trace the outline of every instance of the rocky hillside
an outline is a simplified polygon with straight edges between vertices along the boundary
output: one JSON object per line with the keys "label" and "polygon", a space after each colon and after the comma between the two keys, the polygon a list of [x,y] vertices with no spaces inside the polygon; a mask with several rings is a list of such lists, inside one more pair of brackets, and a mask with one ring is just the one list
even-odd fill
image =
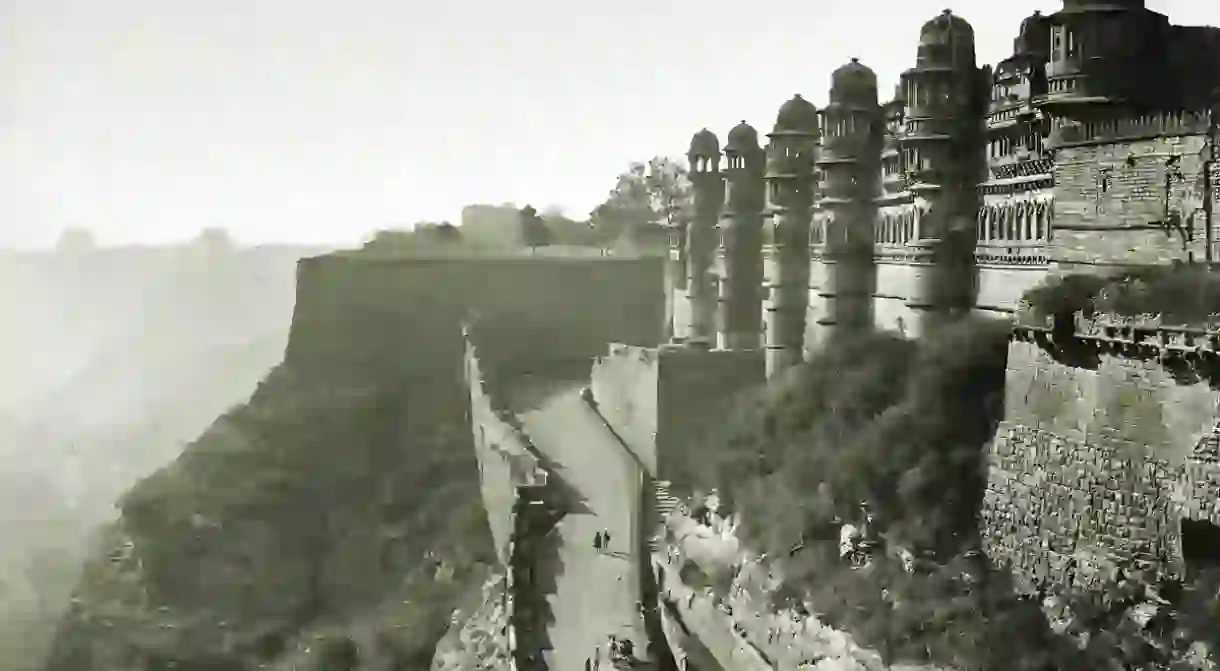
{"label": "rocky hillside", "polygon": [[34,668],[68,599],[89,533],[114,516],[114,498],[136,480],[168,462],[219,413],[248,397],[258,380],[281,358],[291,320],[297,259],[320,250],[286,246],[204,252],[194,247],[96,250],[77,254],[0,253],[0,344],[0,363],[6,374],[0,384],[0,500],[0,630],[0,654],[7,669]]}
{"label": "rocky hillside", "polygon": [[486,520],[478,499],[477,466],[466,444],[467,426],[435,422],[440,406],[458,401],[421,384],[386,376],[298,371],[282,365],[266,378],[247,404],[224,414],[171,465],[140,482],[120,502],[122,517],[111,526],[86,570],[58,636],[47,670],[154,668],[250,668],[273,663],[308,669],[329,646],[308,644],[316,637],[353,641],[363,658],[389,656],[403,669],[428,667],[436,640],[446,631],[451,606],[486,577],[483,565],[491,560]]}
{"label": "rocky hillside", "polygon": [[[579,259],[515,256],[500,258],[354,253],[311,259],[301,264],[292,325],[283,360],[259,383],[247,402],[222,414],[170,464],[143,479],[119,499],[120,516],[98,540],[57,634],[46,671],[133,669],[428,669],[454,609],[477,601],[495,558],[482,499],[463,366],[462,326],[473,316],[494,341],[488,352],[496,371],[541,371],[588,362],[613,340],[656,343],[663,314],[663,294],[637,290],[659,285],[662,267],[657,259]],[[602,305],[605,311],[588,313],[588,304]]]}

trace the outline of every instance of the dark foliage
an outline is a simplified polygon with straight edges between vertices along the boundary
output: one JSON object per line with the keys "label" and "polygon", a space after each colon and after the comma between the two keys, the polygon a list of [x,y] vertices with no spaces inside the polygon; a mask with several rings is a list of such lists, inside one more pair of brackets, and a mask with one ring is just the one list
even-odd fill
{"label": "dark foliage", "polygon": [[1108,278],[1095,275],[1074,274],[1052,278],[1027,292],[1023,298],[1026,304],[1039,315],[1050,316],[1070,315],[1079,311],[1089,313],[1093,312],[1093,302],[1097,295],[1109,282]]}
{"label": "dark foliage", "polygon": [[463,246],[466,241],[461,228],[447,221],[440,222],[419,222],[410,229],[386,229],[375,232],[373,236],[364,246],[364,250],[386,252],[403,251],[436,250]]}
{"label": "dark foliage", "polygon": [[[772,556],[783,557],[785,583],[774,598],[791,605],[809,597],[823,620],[848,631],[892,660],[933,661],[963,669],[998,670],[1103,668],[1122,657],[1120,642],[1081,653],[1070,640],[1051,631],[1037,603],[1016,595],[1005,573],[992,571],[978,549],[976,516],[985,482],[984,448],[1003,410],[1007,323],[966,320],[916,344],[883,334],[872,334],[832,344],[779,386],[752,395],[709,453],[726,455],[712,468],[705,469],[700,488],[717,487],[731,507],[743,512],[745,541]],[[881,548],[867,568],[853,568],[838,557],[838,528],[844,522],[860,522],[860,502],[869,502],[882,537]],[[912,572],[895,555],[899,547],[919,558]]]}
{"label": "dark foliage", "polygon": [[[985,482],[984,448],[1002,415],[1008,324],[1001,322],[966,320],[914,343],[875,333],[832,344],[778,385],[752,394],[706,454],[722,455],[711,467],[704,467],[693,489],[717,488],[730,508],[742,512],[744,542],[782,561],[784,582],[772,599],[801,611],[807,598],[825,623],[845,629],[892,661],[931,661],[962,670],[988,671],[1163,668],[1208,626],[1206,614],[1190,622],[1180,616],[1182,593],[1155,576],[1121,583],[1108,593],[1067,594],[1059,603],[1065,630],[1052,630],[1038,598],[1017,594],[1005,570],[993,570],[979,548],[977,515]],[[861,502],[868,502],[880,543],[866,567],[855,567],[839,558],[838,533],[841,524],[862,522]],[[1053,313],[1088,304],[1098,283],[1083,278],[1055,285],[1034,298]],[[1139,625],[1135,612],[1152,604],[1158,609],[1151,622]]]}
{"label": "dark foliage", "polygon": [[1087,317],[1099,312],[1125,316],[1137,316],[1143,314],[1160,314],[1164,323],[1174,325],[1194,325],[1206,322],[1214,315],[1220,313],[1220,274],[1204,265],[1145,266],[1108,276],[1074,274],[1052,279],[1027,293],[1024,300],[1039,315],[1056,316],[1083,312]]}
{"label": "dark foliage", "polygon": [[[121,650],[132,660],[157,656],[188,665],[205,651],[185,650],[180,639],[151,640],[137,632],[162,629],[172,633],[174,620],[206,632],[216,617],[225,619],[235,647],[224,655],[234,665],[243,659],[272,657],[316,626],[345,621],[354,598],[380,613],[375,624],[389,634],[386,644],[398,658],[430,659],[457,602],[481,583],[493,558],[475,476],[477,470],[462,413],[438,417],[428,405],[429,388],[408,382],[370,379],[366,388],[310,390],[282,368],[272,374],[247,405],[228,412],[172,465],[139,483],[121,500],[123,533],[114,540],[120,548],[128,537],[138,562],[122,566],[104,557],[92,562],[77,591],[81,615],[65,621],[50,669],[89,668],[99,649]],[[379,573],[338,581],[322,579],[330,565],[364,537],[351,531],[377,529],[368,551],[378,554]],[[90,627],[101,613],[120,613],[123,624],[100,633]],[[209,570],[243,577],[219,584],[205,580]],[[127,586],[136,585],[145,597],[132,602]],[[289,589],[276,593],[265,588],[277,584]],[[442,563],[449,577],[437,578]]]}
{"label": "dark foliage", "polygon": [[550,245],[552,241],[552,234],[546,222],[533,207],[526,205],[519,213],[519,225],[521,229],[522,239],[525,245],[532,249],[539,247]]}

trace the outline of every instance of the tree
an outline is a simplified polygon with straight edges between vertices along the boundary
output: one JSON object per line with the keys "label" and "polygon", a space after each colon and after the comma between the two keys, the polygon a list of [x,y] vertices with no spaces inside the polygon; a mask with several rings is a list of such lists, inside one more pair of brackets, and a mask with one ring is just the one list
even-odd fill
{"label": "tree", "polygon": [[551,244],[551,232],[545,221],[532,206],[527,205],[519,211],[519,223],[524,244],[532,251],[539,247]]}
{"label": "tree", "polygon": [[692,203],[692,189],[687,169],[678,160],[658,155],[645,163],[632,163],[626,172],[619,175],[606,200],[591,212],[591,224],[602,233],[605,240],[612,241],[624,236],[635,237],[643,228],[675,225]]}
{"label": "tree", "polygon": [[64,230],[58,239],[55,248],[57,252],[65,254],[80,254],[92,251],[97,247],[96,238],[91,230],[80,227],[73,227]]}
{"label": "tree", "polygon": [[423,242],[433,242],[443,244],[460,242],[463,238],[462,232],[458,227],[447,221],[442,221],[438,223],[428,222],[421,222],[414,227],[414,237]]}

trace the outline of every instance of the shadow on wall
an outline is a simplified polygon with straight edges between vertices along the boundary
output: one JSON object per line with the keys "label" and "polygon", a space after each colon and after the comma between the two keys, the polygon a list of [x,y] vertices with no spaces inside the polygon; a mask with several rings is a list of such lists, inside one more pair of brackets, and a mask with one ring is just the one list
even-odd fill
{"label": "shadow on wall", "polygon": [[561,552],[563,541],[558,526],[559,521],[567,514],[553,495],[549,483],[546,487],[523,490],[514,513],[514,537],[511,564],[513,606],[511,619],[516,643],[513,655],[519,669],[523,671],[546,671],[546,652],[554,648],[548,632],[556,621],[548,597],[556,595],[559,578],[564,570]]}
{"label": "shadow on wall", "polygon": [[[654,345],[662,339],[665,308],[662,259],[599,258],[497,257],[462,259],[366,259],[333,255],[303,260],[299,268],[297,303],[286,361],[344,360],[350,367],[397,367],[414,376],[433,369],[453,375],[461,358],[461,323],[473,318],[489,336],[481,356],[488,378],[496,368],[592,359],[603,353],[608,341]],[[351,342],[366,343],[358,352],[342,345]]]}

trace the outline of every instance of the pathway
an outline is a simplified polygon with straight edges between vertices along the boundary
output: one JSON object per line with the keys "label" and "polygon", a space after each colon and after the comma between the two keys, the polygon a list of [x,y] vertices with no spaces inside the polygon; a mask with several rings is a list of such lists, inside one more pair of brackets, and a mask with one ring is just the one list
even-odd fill
{"label": "pathway", "polygon": [[[553,649],[548,666],[555,671],[583,670],[585,661],[601,645],[602,670],[608,669],[604,644],[611,633],[633,641],[638,652],[646,648],[646,640],[638,610],[638,548],[636,544],[636,518],[639,508],[640,475],[637,467],[599,417],[581,398],[579,387],[554,395],[537,409],[520,415],[526,432],[537,449],[556,463],[558,474],[583,497],[590,514],[569,514],[560,522],[562,574],[558,577],[556,594],[549,597],[555,621],[550,632]],[[593,547],[594,534],[608,528],[612,541],[609,555],[596,552]]]}

